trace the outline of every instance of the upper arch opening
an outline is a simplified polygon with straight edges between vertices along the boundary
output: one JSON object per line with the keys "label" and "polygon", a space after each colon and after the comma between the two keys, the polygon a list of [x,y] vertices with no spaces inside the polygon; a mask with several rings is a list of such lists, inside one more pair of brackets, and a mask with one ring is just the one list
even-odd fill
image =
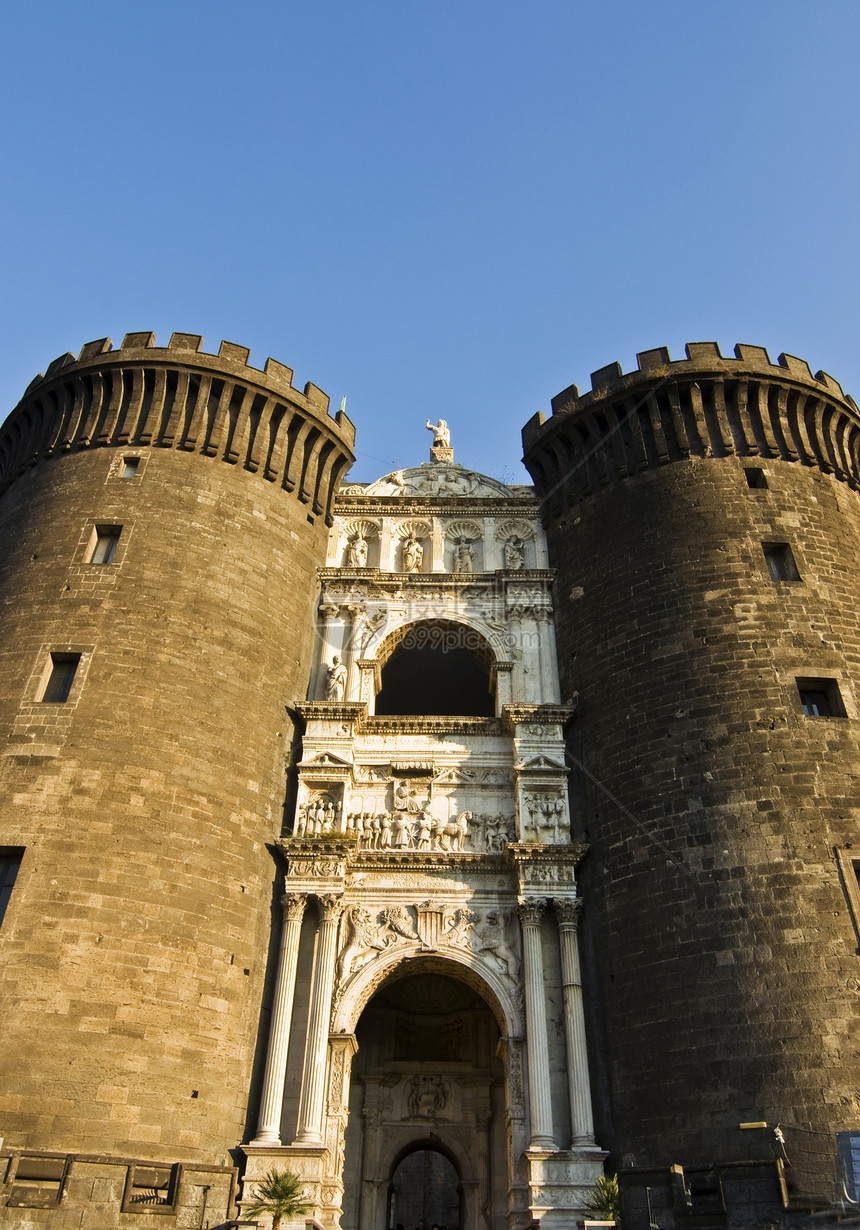
{"label": "upper arch opening", "polygon": [[412,715],[450,715],[492,717],[495,713],[494,679],[491,669],[495,659],[489,643],[473,628],[453,621],[438,619],[410,624],[394,633],[381,648],[381,686],[376,698],[375,711],[378,716]]}

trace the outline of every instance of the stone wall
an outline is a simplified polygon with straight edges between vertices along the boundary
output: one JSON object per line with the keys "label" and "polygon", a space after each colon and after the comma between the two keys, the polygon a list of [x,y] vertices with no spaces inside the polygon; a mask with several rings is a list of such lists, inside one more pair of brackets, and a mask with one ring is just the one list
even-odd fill
{"label": "stone wall", "polygon": [[[5,847],[25,852],[0,935],[4,1038],[0,1067],[2,1133],[12,1157],[44,1150],[160,1163],[229,1168],[245,1132],[254,1055],[266,1041],[261,1016],[277,868],[272,842],[280,833],[292,725],[284,708],[305,694],[314,624],[315,567],[324,560],[329,479],[348,462],[352,433],[348,420],[328,420],[323,401],[292,391],[287,377],[253,372],[229,352],[220,357],[145,346],[138,335],[114,353],[100,343],[35,384],[0,436],[6,490],[0,501],[0,803]],[[329,456],[307,499],[298,499],[313,456],[288,491],[283,466],[267,474],[264,458],[280,447],[273,425],[291,414],[310,424]],[[41,701],[51,653],[81,655],[66,703]],[[112,563],[88,563],[98,528],[122,526]],[[154,393],[184,384],[198,394],[192,419],[172,416],[179,401]],[[105,410],[110,389],[130,392],[126,409]],[[255,456],[252,436],[273,444]],[[127,458],[137,459],[137,472],[123,477]],[[209,396],[216,380],[222,387],[216,407]]]}
{"label": "stone wall", "polygon": [[[836,855],[856,841],[860,624],[857,609],[860,509],[852,475],[859,416],[834,381],[782,356],[778,367],[755,347],[724,361],[711,346],[708,362],[669,364],[667,352],[649,352],[638,373],[597,372],[591,395],[562,394],[552,419],[526,428],[526,461],[543,495],[551,562],[559,569],[556,614],[562,696],[579,692],[578,717],[570,743],[575,831],[592,846],[581,876],[600,1140],[614,1148],[616,1163],[647,1168],[779,1158],[772,1128],[781,1121],[796,1155],[787,1176],[791,1198],[832,1196],[834,1133],[860,1124],[860,1051],[856,1028],[858,978],[857,937]],[[804,716],[797,679],[835,680],[848,716]],[[771,580],[762,544],[790,544],[800,580]],[[634,456],[632,441],[641,445],[641,464],[610,464]],[[678,425],[670,411],[686,406],[691,414]],[[768,1129],[740,1130],[749,1121],[766,1121]]]}

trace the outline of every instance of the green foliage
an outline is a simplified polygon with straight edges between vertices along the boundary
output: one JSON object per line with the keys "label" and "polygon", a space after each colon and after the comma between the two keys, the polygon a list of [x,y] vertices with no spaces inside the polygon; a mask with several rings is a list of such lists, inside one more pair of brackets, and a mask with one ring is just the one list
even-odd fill
{"label": "green foliage", "polygon": [[598,1215],[601,1220],[618,1220],[621,1211],[619,1187],[617,1175],[609,1176],[603,1175],[598,1178],[596,1186],[586,1198],[585,1207],[591,1212]]}
{"label": "green foliage", "polygon": [[272,1230],[277,1230],[283,1218],[292,1219],[302,1217],[310,1211],[312,1206],[305,1198],[299,1177],[287,1170],[281,1171],[271,1168],[256,1185],[256,1194],[251,1204],[243,1207],[243,1213],[255,1217],[266,1215],[272,1216]]}

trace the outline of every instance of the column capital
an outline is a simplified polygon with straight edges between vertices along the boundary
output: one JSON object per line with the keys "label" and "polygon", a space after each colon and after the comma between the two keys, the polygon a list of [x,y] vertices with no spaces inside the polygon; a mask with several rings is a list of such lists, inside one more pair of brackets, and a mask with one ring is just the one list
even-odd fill
{"label": "column capital", "polygon": [[287,891],[281,896],[281,903],[283,918],[284,922],[293,921],[301,921],[304,915],[307,903],[307,894]]}
{"label": "column capital", "polygon": [[577,931],[583,907],[582,899],[553,898],[553,906],[560,929]]}
{"label": "column capital", "polygon": [[335,923],[339,920],[344,908],[344,903],[343,896],[339,894],[321,894],[317,896],[320,909],[322,923]]}
{"label": "column capital", "polygon": [[326,618],[333,618],[337,616],[340,610],[340,606],[338,604],[330,603],[323,603],[319,609],[321,614]]}
{"label": "column capital", "polygon": [[522,925],[526,927],[539,927],[542,917],[548,906],[548,898],[527,898],[519,901],[518,910]]}

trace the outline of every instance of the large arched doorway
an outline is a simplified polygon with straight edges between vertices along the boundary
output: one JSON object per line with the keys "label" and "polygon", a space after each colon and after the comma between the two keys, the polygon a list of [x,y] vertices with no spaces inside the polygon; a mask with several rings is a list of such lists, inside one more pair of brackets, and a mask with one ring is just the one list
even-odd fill
{"label": "large arched doorway", "polygon": [[364,1007],[355,1029],[358,1050],[353,1061],[349,1113],[345,1142],[343,1228],[349,1230],[416,1230],[420,1221],[459,1230],[502,1230],[506,1222],[509,1189],[503,1064],[498,1056],[500,1029],[493,1012],[474,986],[460,980],[450,965],[443,972],[429,963],[410,962],[406,971],[396,970]]}
{"label": "large arched doorway", "polygon": [[427,1230],[435,1226],[449,1230],[456,1230],[464,1220],[461,1205],[462,1188],[456,1165],[431,1141],[417,1143],[394,1167],[391,1175],[387,1226],[393,1230],[418,1230],[422,1223]]}

